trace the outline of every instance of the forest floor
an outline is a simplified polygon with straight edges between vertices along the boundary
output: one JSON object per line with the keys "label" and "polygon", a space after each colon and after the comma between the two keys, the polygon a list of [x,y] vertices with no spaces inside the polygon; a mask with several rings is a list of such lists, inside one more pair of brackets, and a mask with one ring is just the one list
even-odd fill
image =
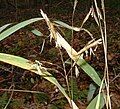
{"label": "forest floor", "polygon": [[[8,91],[14,87],[14,91],[10,101],[9,106],[8,104],[9,109],[70,109],[69,105],[64,97],[60,92],[56,92],[56,87],[52,84],[41,77],[37,75],[11,65],[1,63],[0,66],[0,107],[4,107],[8,103],[8,99],[10,98],[12,91]],[[27,28],[23,28],[4,40],[0,44],[0,51],[6,53],[12,54],[26,58],[32,61],[38,60],[48,67],[54,69],[59,72],[54,72],[53,70],[49,71],[55,76],[62,86],[66,87],[66,83],[62,73],[64,73],[63,69],[59,69],[58,66],[61,68],[62,64],[59,51],[55,46],[54,40],[51,44],[49,38],[46,40],[43,52],[40,53],[42,45],[44,39],[40,37],[36,36],[32,33]],[[119,109],[120,107],[120,49],[120,9],[112,10],[108,8],[106,10],[107,33],[108,39],[108,64],[109,68],[110,86],[110,92],[112,105],[112,109]],[[12,10],[0,11],[0,15],[2,16],[0,20],[0,26],[8,23],[15,22],[19,22],[31,18],[40,16],[40,12],[39,7],[32,9],[20,9],[16,11]],[[78,98],[75,94],[76,103],[80,109],[85,109],[88,104],[87,99],[87,95],[90,84],[94,82],[79,68],[80,76],[74,80],[77,87],[76,91]],[[65,39],[70,43],[72,43],[74,50],[78,51],[86,45],[91,39],[85,32],[74,32],[74,41],[71,41],[71,31],[64,29],[63,30],[65,33]],[[104,54],[102,45],[100,45],[95,53],[95,56],[91,57],[85,57],[86,61],[94,67],[97,72],[99,72],[101,77],[103,76],[104,68]],[[47,12],[48,16],[51,20],[57,19],[65,22],[71,25],[72,11],[63,10],[57,9],[59,10],[54,10],[54,9],[49,12]],[[98,29],[94,23],[93,19],[89,19],[85,25],[85,28],[92,32],[93,36],[97,39],[101,37],[99,34]],[[78,11],[75,14],[74,25],[79,27],[85,17],[89,11],[83,12]],[[43,34],[50,35],[44,22],[37,22],[29,26],[41,31]],[[68,58],[68,56],[63,49],[62,52],[64,60],[65,62]],[[65,70],[69,71],[70,67],[71,66],[67,65]],[[28,92],[33,91],[35,92]]]}

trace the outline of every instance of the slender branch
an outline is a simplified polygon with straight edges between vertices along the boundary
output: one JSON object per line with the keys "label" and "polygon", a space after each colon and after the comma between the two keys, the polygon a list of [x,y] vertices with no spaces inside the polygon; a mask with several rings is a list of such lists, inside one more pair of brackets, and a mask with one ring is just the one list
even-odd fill
{"label": "slender branch", "polygon": [[[12,92],[9,99],[6,105],[5,106],[4,109],[7,109],[8,106],[12,98],[14,92],[14,85],[10,86],[13,87],[13,89],[11,89]],[[9,89],[10,90],[10,89]]]}
{"label": "slender branch", "polygon": [[92,43],[86,46],[77,53],[77,55],[80,55],[87,50],[99,44],[101,44],[102,39],[97,39],[99,40],[95,41]]}
{"label": "slender branch", "polygon": [[30,93],[42,93],[39,91],[33,91],[27,90],[23,90],[11,89],[0,89],[0,91],[10,91],[11,92],[12,91],[17,92]]}

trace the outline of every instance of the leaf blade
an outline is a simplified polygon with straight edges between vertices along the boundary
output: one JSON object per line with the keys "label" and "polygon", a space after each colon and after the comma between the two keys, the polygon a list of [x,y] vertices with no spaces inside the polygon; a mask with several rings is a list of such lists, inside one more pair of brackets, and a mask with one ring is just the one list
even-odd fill
{"label": "leaf blade", "polygon": [[59,25],[68,29],[76,31],[80,31],[80,28],[71,26],[66,23],[65,23],[61,21],[57,21],[59,20],[53,22]]}
{"label": "leaf blade", "polygon": [[96,89],[95,85],[91,83],[89,86],[89,89],[87,99],[88,102],[92,100],[90,99],[92,99]]}
{"label": "leaf blade", "polygon": [[5,31],[0,34],[0,41],[4,39],[18,30],[32,23],[43,19],[44,18],[32,18],[34,19],[30,19],[17,24],[11,27]]}
{"label": "leaf blade", "polygon": [[[89,103],[89,104],[86,109],[95,109],[96,103],[97,103],[98,95]],[[104,107],[105,103],[104,95],[101,93],[100,96],[100,105],[99,109],[102,109]]]}
{"label": "leaf blade", "polygon": [[83,59],[79,58],[77,62],[76,61],[77,65],[78,65],[82,68],[85,73],[89,75],[98,86],[102,85],[101,84],[101,80],[99,76],[96,71],[95,71],[93,67],[92,67]]}
{"label": "leaf blade", "polygon": [[43,34],[39,31],[37,29],[34,29],[30,31],[37,36],[43,36]]}
{"label": "leaf blade", "polygon": [[8,23],[10,24],[6,24],[1,27],[0,28],[0,32],[1,32],[13,23]]}
{"label": "leaf blade", "polygon": [[47,80],[57,86],[58,88],[66,98],[70,104],[71,104],[75,107],[72,109],[78,109],[78,108],[75,103],[71,100],[65,91],[65,90],[59,83],[56,78],[53,77],[47,70],[43,68],[42,70],[42,68],[38,70],[36,69],[32,69],[32,68],[34,65],[34,63],[29,61],[29,60],[26,59],[21,57],[8,54],[2,53],[0,53],[0,61],[13,65],[19,67],[33,72],[41,76],[43,76],[43,78],[47,79]]}

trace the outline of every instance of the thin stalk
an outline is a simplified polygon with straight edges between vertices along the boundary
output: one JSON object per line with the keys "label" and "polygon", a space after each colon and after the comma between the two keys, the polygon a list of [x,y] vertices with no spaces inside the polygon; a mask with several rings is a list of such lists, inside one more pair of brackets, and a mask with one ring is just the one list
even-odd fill
{"label": "thin stalk", "polygon": [[13,95],[14,91],[14,84],[10,87],[13,87],[12,92],[8,101],[4,108],[5,109],[7,109],[8,105],[9,105]]}
{"label": "thin stalk", "polygon": [[[72,17],[72,28],[74,25],[74,17],[75,11],[78,1],[76,0],[74,2]],[[71,80],[73,77],[73,71],[72,73],[73,63],[71,58],[71,71],[70,69],[71,75]],[[72,54],[73,41],[74,38],[73,31],[72,29],[72,40],[71,53]],[[71,91],[71,99],[73,99],[73,91]],[[74,83],[70,83],[72,84]],[[73,89],[72,87],[71,89]],[[72,85],[72,86],[73,86],[74,85]]]}
{"label": "thin stalk", "polygon": [[37,91],[25,90],[12,89],[0,89],[0,91],[11,91],[9,92],[13,91],[16,92],[29,93],[43,93],[39,91]]}
{"label": "thin stalk", "polygon": [[66,80],[67,88],[70,96],[70,91],[68,78],[66,70],[65,64],[62,53],[60,49],[59,47],[59,49],[60,55],[63,67],[65,79]]}
{"label": "thin stalk", "polygon": [[75,61],[72,65],[72,66],[69,71],[68,70],[67,77],[71,72],[72,68],[75,66],[76,62]]}
{"label": "thin stalk", "polygon": [[[109,91],[109,82],[108,67],[107,52],[107,37],[106,28],[106,24],[105,11],[104,0],[101,0],[102,9],[103,13],[103,25],[102,27],[101,15],[98,9],[97,2],[98,1],[94,0],[95,5],[97,13],[98,18],[99,20],[101,36],[103,41],[104,55],[105,61],[104,76],[102,81],[105,81],[106,88],[107,94],[106,103],[106,107],[107,109],[110,108],[111,109],[111,105]],[[101,88],[100,91],[102,90]]]}
{"label": "thin stalk", "polygon": [[107,53],[107,35],[106,26],[106,22],[105,11],[104,0],[101,0],[103,13],[104,21],[103,19],[104,25],[104,33],[105,37],[104,35],[105,39],[105,65],[106,73],[107,85],[106,90],[107,88],[107,97],[109,108],[111,109],[111,104],[109,90],[109,79],[108,66]]}
{"label": "thin stalk", "polygon": [[[99,26],[100,26],[100,32],[101,32],[101,36],[103,41],[104,57],[106,57],[106,46],[105,45],[104,33],[102,27],[101,21],[99,17]],[[102,81],[106,81],[106,59],[105,59],[105,68],[104,68],[104,75]],[[105,84],[107,88],[107,83],[105,82]],[[101,89],[99,89],[101,93]],[[108,107],[106,106],[106,107]],[[108,108],[107,109],[108,109]]]}

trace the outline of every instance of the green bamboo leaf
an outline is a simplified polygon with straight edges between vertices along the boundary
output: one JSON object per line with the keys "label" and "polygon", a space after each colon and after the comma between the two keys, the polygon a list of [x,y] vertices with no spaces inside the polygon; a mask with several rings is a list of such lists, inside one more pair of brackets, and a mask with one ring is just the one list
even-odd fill
{"label": "green bamboo leaf", "polygon": [[43,19],[44,18],[32,18],[34,19],[30,19],[17,24],[11,27],[5,31],[0,34],[0,41],[4,39],[18,30],[32,23]]}
{"label": "green bamboo leaf", "polygon": [[[86,109],[95,109],[98,98],[98,94],[90,103],[87,107]],[[102,94],[100,94],[100,105],[99,109],[102,109],[104,107],[105,103],[104,95]]]}
{"label": "green bamboo leaf", "polygon": [[8,23],[10,24],[6,24],[1,27],[0,28],[0,32],[1,32],[13,23]]}
{"label": "green bamboo leaf", "polygon": [[40,68],[41,67],[37,65],[39,64],[30,61],[26,59],[21,57],[8,54],[2,53],[0,53],[0,61],[13,65],[24,69],[29,70],[41,76],[43,76],[43,78],[47,79],[49,81],[58,87],[58,88],[63,94],[66,98],[68,101],[70,105],[71,103],[74,108],[72,109],[78,109],[78,108],[75,103],[71,100],[65,91],[65,90],[59,83],[56,78],[53,77],[46,69],[42,67]]}
{"label": "green bamboo leaf", "polygon": [[30,70],[31,69],[31,65],[29,60],[26,59],[21,57],[8,54],[2,53],[0,53],[0,61],[13,65],[24,69]]}
{"label": "green bamboo leaf", "polygon": [[43,36],[43,34],[39,31],[36,29],[30,31],[37,36]]}
{"label": "green bamboo leaf", "polygon": [[101,84],[101,80],[99,76],[95,70],[94,69],[94,68],[89,65],[84,59],[80,58],[79,58],[77,62],[76,61],[77,65],[78,65],[82,68],[85,73],[89,75],[98,86],[102,85]]}
{"label": "green bamboo leaf", "polygon": [[87,99],[88,102],[92,100],[90,99],[92,99],[96,89],[95,85],[91,83],[89,86],[89,89]]}
{"label": "green bamboo leaf", "polygon": [[76,31],[80,31],[80,28],[71,26],[61,21],[54,21],[55,23],[63,27]]}
{"label": "green bamboo leaf", "polygon": [[[37,72],[37,70],[35,66],[36,64],[37,66],[37,64],[26,59],[21,57],[8,54],[2,53],[0,53],[0,61],[13,65],[24,69],[29,70],[38,74],[42,76],[44,76],[44,78],[48,80],[49,79],[52,83],[56,84],[58,84],[54,82],[57,80],[53,79],[53,77],[49,72],[48,74],[47,70],[42,69],[42,72]],[[42,73],[43,72],[45,73]]]}

